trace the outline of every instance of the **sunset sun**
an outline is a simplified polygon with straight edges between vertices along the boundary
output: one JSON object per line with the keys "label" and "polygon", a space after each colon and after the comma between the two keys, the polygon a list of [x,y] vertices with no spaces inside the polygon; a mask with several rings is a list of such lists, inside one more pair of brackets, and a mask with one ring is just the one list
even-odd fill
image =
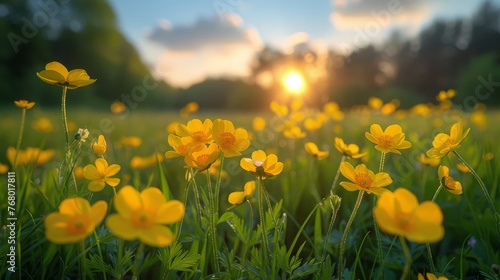
{"label": "sunset sun", "polygon": [[299,94],[303,92],[305,85],[303,77],[299,73],[295,72],[291,72],[286,75],[285,75],[283,79],[283,83],[287,90],[294,94]]}

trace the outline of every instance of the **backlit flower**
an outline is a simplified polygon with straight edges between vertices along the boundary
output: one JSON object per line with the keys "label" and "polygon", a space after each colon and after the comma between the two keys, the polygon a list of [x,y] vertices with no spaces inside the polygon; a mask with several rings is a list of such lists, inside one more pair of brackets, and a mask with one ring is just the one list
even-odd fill
{"label": "backlit flower", "polygon": [[229,203],[234,205],[238,205],[243,203],[247,200],[251,199],[255,191],[256,185],[255,181],[248,181],[244,186],[244,191],[231,192],[229,195],[228,200]]}
{"label": "backlit flower", "polygon": [[311,142],[307,142],[304,146],[305,149],[307,153],[319,159],[320,160],[325,158],[328,157],[329,153],[328,151],[320,151],[315,143]]}
{"label": "backlit flower", "polygon": [[69,89],[74,89],[92,84],[97,80],[95,79],[91,79],[84,69],[75,69],[68,72],[67,68],[59,62],[51,62],[46,65],[45,70],[36,73],[39,78],[43,81],[49,84],[56,84],[61,86],[65,86]]}
{"label": "backlit flower", "polygon": [[123,147],[128,148],[135,148],[140,146],[142,142],[142,139],[139,137],[133,136],[125,137],[125,136],[120,139],[120,143]]}
{"label": "backlit flower", "polygon": [[305,129],[309,130],[310,131],[315,131],[321,128],[323,124],[324,123],[320,120],[312,118],[306,118],[303,124]]}
{"label": "backlit flower", "polygon": [[213,143],[208,146],[202,145],[201,149],[197,151],[193,151],[186,155],[184,159],[187,166],[198,169],[199,171],[203,171],[209,168],[217,159],[220,153],[218,145]]}
{"label": "backlit flower", "polygon": [[306,133],[301,130],[301,128],[295,125],[287,127],[283,130],[283,135],[288,138],[294,139],[298,139],[303,138],[306,136]]}
{"label": "backlit flower", "polygon": [[108,165],[108,162],[104,158],[99,158],[95,160],[95,165],[89,164],[83,168],[83,174],[86,179],[91,180],[88,186],[88,190],[95,192],[101,191],[105,186],[106,184],[112,187],[115,187],[119,184],[120,180],[119,178],[111,178],[115,175],[120,171],[121,167],[116,164]]}
{"label": "backlit flower", "polygon": [[405,188],[398,188],[394,193],[389,191],[385,192],[378,198],[377,203],[373,211],[375,219],[381,230],[387,233],[405,237],[409,240],[418,243],[436,242],[440,240],[444,237],[444,229],[442,225],[443,215],[439,206],[435,203],[431,201],[426,201],[420,204],[414,194]]}
{"label": "backlit flower", "polygon": [[204,144],[210,144],[213,140],[212,133],[211,135],[212,121],[206,118],[203,123],[198,119],[193,119],[188,122],[187,125],[179,124],[175,130],[176,134],[182,138],[182,142],[190,146],[196,146]]}
{"label": "backlit flower", "polygon": [[441,165],[438,169],[438,173],[440,181],[440,182],[449,192],[453,194],[458,195],[462,194],[462,186],[460,182],[456,181],[450,176],[449,175],[449,168],[446,166]]}
{"label": "backlit flower", "polygon": [[95,227],[99,225],[105,217],[108,207],[107,203],[104,201],[98,201],[91,206],[89,202],[86,199],[79,197],[64,199],[59,206],[59,211],[50,214],[45,218],[44,222],[46,230],[45,233],[46,238],[51,242],[58,244],[66,244],[75,243],[85,239],[87,237],[94,231]]}
{"label": "backlit flower", "polygon": [[92,144],[92,149],[95,154],[100,157],[105,153],[107,148],[107,144],[104,136],[103,135],[99,135],[97,141],[93,143]]}
{"label": "backlit flower", "polygon": [[120,101],[115,101],[117,102],[113,102],[110,107],[111,112],[115,114],[119,114],[125,112],[127,108],[126,104]]}
{"label": "backlit flower", "polygon": [[276,115],[281,116],[286,116],[288,113],[288,107],[284,105],[282,105],[275,101],[272,101],[270,104],[270,108]]}
{"label": "backlit flower", "polygon": [[8,169],[8,165],[1,163],[0,164],[0,174],[4,174],[8,172],[9,168]]}
{"label": "backlit flower", "polygon": [[433,148],[429,149],[426,154],[432,158],[442,158],[446,156],[450,152],[457,150],[460,146],[460,142],[469,134],[470,128],[463,132],[463,127],[461,123],[455,123],[451,128],[449,135],[444,133],[440,133],[436,135],[432,143]]}
{"label": "backlit flower", "polygon": [[152,155],[145,157],[135,156],[131,159],[130,163],[130,167],[133,169],[142,169],[154,166],[156,166],[158,163],[163,161],[163,155],[160,153],[156,153]]}
{"label": "backlit flower", "polygon": [[[190,152],[192,148],[182,142],[182,139],[178,136],[171,134],[168,137],[168,143],[173,149],[174,147],[174,151],[168,151],[165,153],[165,157],[168,158],[173,158],[182,156],[186,156]],[[193,148],[200,150],[204,146],[200,145]]]}
{"label": "backlit flower", "polygon": [[[32,147],[28,147],[24,150],[19,149],[16,166],[24,165],[32,163],[35,163],[40,166],[43,165],[53,158],[56,152],[52,149],[44,150],[37,148]],[[7,150],[7,158],[9,162],[13,165],[16,152],[16,149],[13,147],[9,147]]]}
{"label": "backlit flower", "polygon": [[355,159],[361,158],[367,154],[366,152],[364,153],[359,153],[359,149],[358,145],[354,144],[345,144],[345,143],[342,138],[335,137],[334,142],[335,147],[342,155]]}
{"label": "backlit flower", "polygon": [[32,122],[32,128],[36,131],[40,133],[49,133],[53,131],[53,126],[51,121],[47,118],[42,117]]}
{"label": "backlit flower", "polygon": [[35,102],[30,102],[26,100],[17,100],[19,101],[14,101],[14,103],[18,108],[25,109],[31,109],[35,104]]}
{"label": "backlit flower", "polygon": [[388,126],[383,132],[380,125],[376,124],[372,124],[370,127],[370,132],[365,132],[365,135],[368,140],[376,144],[375,148],[383,153],[387,153],[392,152],[397,154],[401,154],[399,149],[407,149],[411,147],[411,143],[405,140],[405,133],[403,133],[401,127],[396,124]]}
{"label": "backlit flower", "polygon": [[212,134],[215,142],[220,148],[223,152],[225,157],[232,157],[241,155],[241,151],[245,150],[250,146],[250,141],[248,138],[248,134],[246,130],[242,128],[235,129],[233,124],[231,121],[218,119],[213,122],[212,130]]}
{"label": "backlit flower", "polygon": [[199,108],[199,104],[196,102],[190,102],[184,106],[180,111],[180,115],[183,117],[187,117],[191,114],[197,112]]}
{"label": "backlit flower", "polygon": [[427,272],[425,277],[420,273],[418,273],[418,280],[448,280],[448,278],[444,276],[436,277],[433,273]]}
{"label": "backlit flower", "polygon": [[465,164],[461,163],[457,163],[456,166],[456,167],[460,172],[465,173],[470,173],[471,171]]}
{"label": "backlit flower", "polygon": [[424,165],[432,166],[433,167],[437,167],[440,163],[441,159],[439,158],[431,158],[427,157],[424,153],[421,153],[417,159],[418,161]]}
{"label": "backlit flower", "polygon": [[263,131],[266,126],[266,120],[264,118],[260,117],[255,117],[252,124],[254,130],[257,131]]}
{"label": "backlit flower", "polygon": [[440,91],[436,97],[436,100],[440,102],[446,101],[453,98],[455,95],[456,97],[456,91],[452,89],[447,90],[449,91]]}
{"label": "backlit flower", "polygon": [[380,195],[388,190],[382,188],[387,186],[393,182],[389,174],[384,172],[381,172],[376,174],[367,168],[364,164],[357,165],[355,169],[350,163],[346,162],[342,162],[340,165],[340,171],[342,175],[352,182],[341,182],[340,185],[345,189],[349,191],[365,191],[368,193],[373,193],[377,195]]}
{"label": "backlit flower", "polygon": [[165,197],[161,191],[157,188],[153,187],[146,188],[140,193],[131,186],[124,186],[118,193],[115,199],[115,204],[116,214],[111,214],[106,221],[106,225],[111,231],[115,235],[124,240],[134,240],[138,239],[148,246],[161,247],[171,245],[174,239],[174,235],[171,231],[165,224],[172,224],[178,222],[183,216],[185,212],[185,207],[183,203],[177,200],[166,201]]}
{"label": "backlit flower", "polygon": [[251,158],[242,158],[240,161],[240,166],[245,170],[253,174],[258,177],[267,178],[278,175],[282,172],[284,166],[282,162],[278,162],[278,157],[274,154],[266,155],[265,151],[259,150],[253,152]]}

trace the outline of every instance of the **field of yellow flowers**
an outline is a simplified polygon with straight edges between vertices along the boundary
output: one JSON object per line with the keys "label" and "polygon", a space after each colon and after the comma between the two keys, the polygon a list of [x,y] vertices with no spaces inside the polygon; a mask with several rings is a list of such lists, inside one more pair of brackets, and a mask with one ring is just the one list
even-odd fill
{"label": "field of yellow flowers", "polygon": [[82,69],[68,70],[59,62],[51,62],[34,77],[62,91],[61,111],[37,108],[36,100],[15,100],[5,112],[0,129],[3,149],[0,153],[1,195],[0,265],[2,279],[442,279],[499,279],[500,251],[500,166],[498,162],[500,128],[495,123],[500,117],[500,113],[487,111],[484,104],[477,104],[472,111],[464,111],[453,103],[454,90],[443,91],[438,94],[436,104],[418,104],[409,109],[399,109],[397,99],[386,103],[375,97],[348,111],[342,111],[335,102],[326,103],[322,108],[307,108],[299,97],[285,104],[272,101],[267,112],[253,113],[203,112],[194,101],[177,113],[134,110],[119,102],[111,104],[111,112],[91,112],[65,106],[73,91],[96,82]]}

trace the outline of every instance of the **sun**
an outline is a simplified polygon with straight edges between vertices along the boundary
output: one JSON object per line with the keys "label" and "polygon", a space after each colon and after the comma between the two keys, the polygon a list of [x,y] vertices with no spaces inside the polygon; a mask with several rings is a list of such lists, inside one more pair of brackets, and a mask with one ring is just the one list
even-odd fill
{"label": "sun", "polygon": [[302,93],[305,87],[305,83],[303,77],[299,73],[295,72],[290,72],[283,77],[283,83],[286,88],[292,93],[294,94],[298,94]]}

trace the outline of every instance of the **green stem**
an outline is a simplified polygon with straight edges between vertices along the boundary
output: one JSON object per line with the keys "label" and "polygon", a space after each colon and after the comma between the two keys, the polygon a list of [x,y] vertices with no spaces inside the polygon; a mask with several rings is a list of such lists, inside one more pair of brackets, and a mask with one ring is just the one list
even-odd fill
{"label": "green stem", "polygon": [[443,186],[440,182],[440,184],[436,191],[434,195],[433,194],[432,202],[436,202],[435,201],[438,195],[443,187]]}
{"label": "green stem", "polygon": [[13,166],[14,172],[16,171],[17,167],[17,162],[19,151],[21,144],[23,136],[25,122],[26,108],[24,108],[22,109],[22,113],[21,120],[20,129],[16,146],[16,150],[14,159]]}
{"label": "green stem", "polygon": [[63,86],[62,89],[62,102],[61,100],[62,114],[63,126],[65,135],[66,143],[66,150],[68,150],[69,146],[69,140],[68,129],[66,111],[66,102],[67,86]]}
{"label": "green stem", "polygon": [[331,189],[332,193],[334,189],[338,180],[340,173],[340,164],[345,161],[346,157],[347,156],[343,155],[340,161],[339,168],[338,168],[334,179],[332,183]]}
{"label": "green stem", "polygon": [[[383,254],[381,238],[380,230],[377,223],[374,215],[372,210],[372,215],[374,227],[374,229],[376,236],[377,246],[376,259],[378,260]],[[381,155],[379,169],[378,173],[383,172],[384,168],[385,160],[386,153],[382,152],[381,151]],[[377,206],[376,205],[377,200],[377,196],[374,196],[373,201],[373,207]]]}
{"label": "green stem", "polygon": [[139,278],[139,274],[140,260],[141,260],[144,248],[144,243],[141,242],[137,250],[135,262],[133,272],[134,279],[138,279]]}
{"label": "green stem", "polygon": [[262,177],[259,177],[259,197],[258,201],[259,213],[259,217],[260,221],[262,238],[263,246],[263,267],[267,266],[268,262],[269,252],[269,246],[266,231],[266,226],[264,208],[264,192],[263,181]]}
{"label": "green stem", "polygon": [[412,260],[411,259],[411,255],[408,247],[404,237],[400,235],[399,237],[402,249],[405,256],[405,265],[403,269],[402,275],[400,279],[402,280],[407,279],[407,276],[410,269]]}
{"label": "green stem", "polygon": [[123,275],[122,276],[123,271],[122,266],[123,253],[124,247],[124,241],[123,239],[119,239],[118,244],[118,249],[116,263],[116,272],[118,276],[118,277],[116,278],[121,279]]}
{"label": "green stem", "polygon": [[484,194],[495,218],[497,230],[497,233],[500,241],[500,214],[496,211],[493,200],[489,194],[487,189],[484,183],[475,170],[455,151],[452,152],[459,158],[459,159],[462,163],[468,167],[471,173],[472,173],[476,180],[479,184]]}
{"label": "green stem", "polygon": [[[96,241],[97,246],[99,255],[103,264],[104,264],[104,261],[99,239],[96,231],[94,229],[94,237]],[[104,280],[107,280],[106,272],[104,267],[102,267],[102,271],[103,277]]]}
{"label": "green stem", "polygon": [[349,230],[351,226],[359,208],[363,197],[364,191],[359,191],[357,199],[349,219],[344,230],[339,247],[338,271],[338,279],[342,279],[343,267],[343,258],[346,242],[348,235]]}
{"label": "green stem", "polygon": [[321,261],[325,261],[327,250],[327,248],[329,237],[333,229],[333,226],[337,216],[338,210],[340,209],[340,205],[341,201],[339,196],[338,201],[335,206],[332,202],[332,200],[334,196],[332,191],[330,191],[330,195],[329,202],[332,209],[332,214],[325,237],[323,243],[323,251]]}
{"label": "green stem", "polygon": [[[430,265],[431,269],[431,271],[434,275],[436,272],[436,271],[433,260],[432,252],[429,241],[428,243],[427,241],[426,246],[427,252]],[[440,184],[432,198],[432,202],[436,202],[435,201],[438,195],[443,187],[443,186],[440,182]]]}
{"label": "green stem", "polygon": [[218,211],[219,203],[219,196],[221,183],[223,167],[224,159],[224,155],[222,152],[220,158],[220,163],[218,173],[215,189],[215,204],[217,208],[216,208]]}
{"label": "green stem", "polygon": [[220,269],[218,259],[218,249],[217,245],[216,226],[216,214],[217,208],[215,204],[214,191],[212,187],[211,181],[210,174],[209,170],[207,168],[206,173],[208,189],[209,195],[208,193],[209,201],[209,233],[212,252],[212,256],[216,272],[220,272]]}
{"label": "green stem", "polygon": [[81,279],[86,279],[86,267],[85,260],[86,256],[85,251],[85,240],[82,240],[80,243],[80,261],[79,259],[80,265]]}

